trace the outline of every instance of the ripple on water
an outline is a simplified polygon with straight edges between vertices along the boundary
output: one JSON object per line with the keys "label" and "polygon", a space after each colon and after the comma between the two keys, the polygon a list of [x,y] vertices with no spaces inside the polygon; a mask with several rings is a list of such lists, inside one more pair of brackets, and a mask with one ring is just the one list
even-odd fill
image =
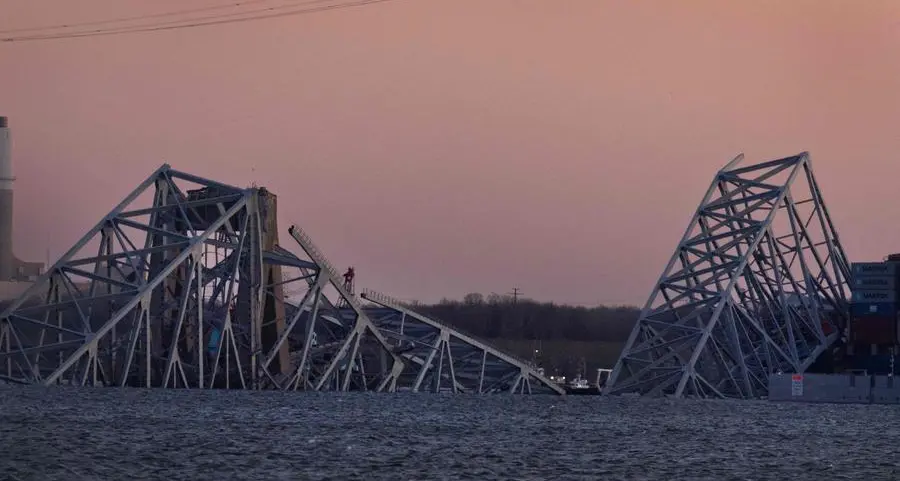
{"label": "ripple on water", "polygon": [[900,410],[892,406],[774,404],[763,402],[622,399],[587,397],[456,396],[423,394],[307,393],[142,390],[0,387],[0,472],[14,480],[134,479],[285,480],[486,480],[707,479],[711,480],[900,479],[900,426]]}

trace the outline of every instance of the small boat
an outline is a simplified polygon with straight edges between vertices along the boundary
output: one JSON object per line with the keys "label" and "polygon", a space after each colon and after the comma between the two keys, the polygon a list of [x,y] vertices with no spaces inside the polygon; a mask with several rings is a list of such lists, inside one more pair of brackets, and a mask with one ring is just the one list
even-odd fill
{"label": "small boat", "polygon": [[585,379],[578,375],[571,382],[564,386],[566,393],[572,395],[600,395],[600,390],[596,386],[592,386],[587,379]]}

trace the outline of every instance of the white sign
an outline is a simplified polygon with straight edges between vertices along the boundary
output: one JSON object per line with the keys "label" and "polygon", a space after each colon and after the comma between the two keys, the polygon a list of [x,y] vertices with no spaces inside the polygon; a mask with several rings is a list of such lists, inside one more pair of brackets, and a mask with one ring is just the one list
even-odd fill
{"label": "white sign", "polygon": [[791,390],[792,396],[803,396],[803,376],[800,374],[793,374],[792,377],[792,381]]}

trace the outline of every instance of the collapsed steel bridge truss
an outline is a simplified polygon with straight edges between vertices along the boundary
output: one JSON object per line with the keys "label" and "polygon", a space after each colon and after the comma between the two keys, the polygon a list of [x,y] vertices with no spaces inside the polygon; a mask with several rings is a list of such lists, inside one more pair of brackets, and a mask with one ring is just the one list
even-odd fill
{"label": "collapsed steel bridge truss", "polygon": [[[38,281],[0,313],[0,379],[20,383],[161,387],[395,391],[422,372],[422,361],[372,322],[358,299],[346,289],[332,265],[298,226],[288,230],[303,255],[297,255],[279,245],[275,196],[262,188],[238,188],[181,172],[165,164],[133,191],[54,264]],[[489,387],[454,391],[491,392],[505,389],[510,392],[531,392],[528,380],[502,384],[486,366]],[[487,358],[512,359],[467,337]],[[466,379],[467,370],[477,368],[457,362],[449,379]],[[519,365],[523,378],[535,379],[534,369]],[[286,293],[295,293],[299,302],[287,302]],[[450,337],[455,331],[445,327],[441,335]]]}
{"label": "collapsed steel bridge truss", "polygon": [[362,298],[379,306],[365,309],[371,320],[387,338],[391,339],[409,365],[416,365],[417,369],[408,369],[401,374],[400,383],[413,391],[428,389],[434,392],[463,392],[480,393],[506,392],[566,394],[562,387],[546,378],[543,373],[527,362],[493,347],[441,322],[412,310],[396,299],[370,290],[366,290],[361,293]]}
{"label": "collapsed steel bridge truss", "polygon": [[651,295],[614,369],[603,393],[705,397],[753,398],[767,395],[767,374],[777,372],[804,372],[846,332],[849,267],[815,179],[807,152],[791,157],[740,168],[741,155],[718,172]]}

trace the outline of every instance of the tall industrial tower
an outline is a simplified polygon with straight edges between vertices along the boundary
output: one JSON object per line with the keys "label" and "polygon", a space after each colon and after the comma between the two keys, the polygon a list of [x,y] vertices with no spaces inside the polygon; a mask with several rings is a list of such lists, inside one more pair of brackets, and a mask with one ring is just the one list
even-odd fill
{"label": "tall industrial tower", "polygon": [[12,236],[13,232],[13,187],[15,179],[12,168],[11,146],[10,131],[7,117],[0,116],[0,281],[23,281],[32,280],[42,272],[43,263],[37,262],[24,262],[15,257],[13,250]]}

